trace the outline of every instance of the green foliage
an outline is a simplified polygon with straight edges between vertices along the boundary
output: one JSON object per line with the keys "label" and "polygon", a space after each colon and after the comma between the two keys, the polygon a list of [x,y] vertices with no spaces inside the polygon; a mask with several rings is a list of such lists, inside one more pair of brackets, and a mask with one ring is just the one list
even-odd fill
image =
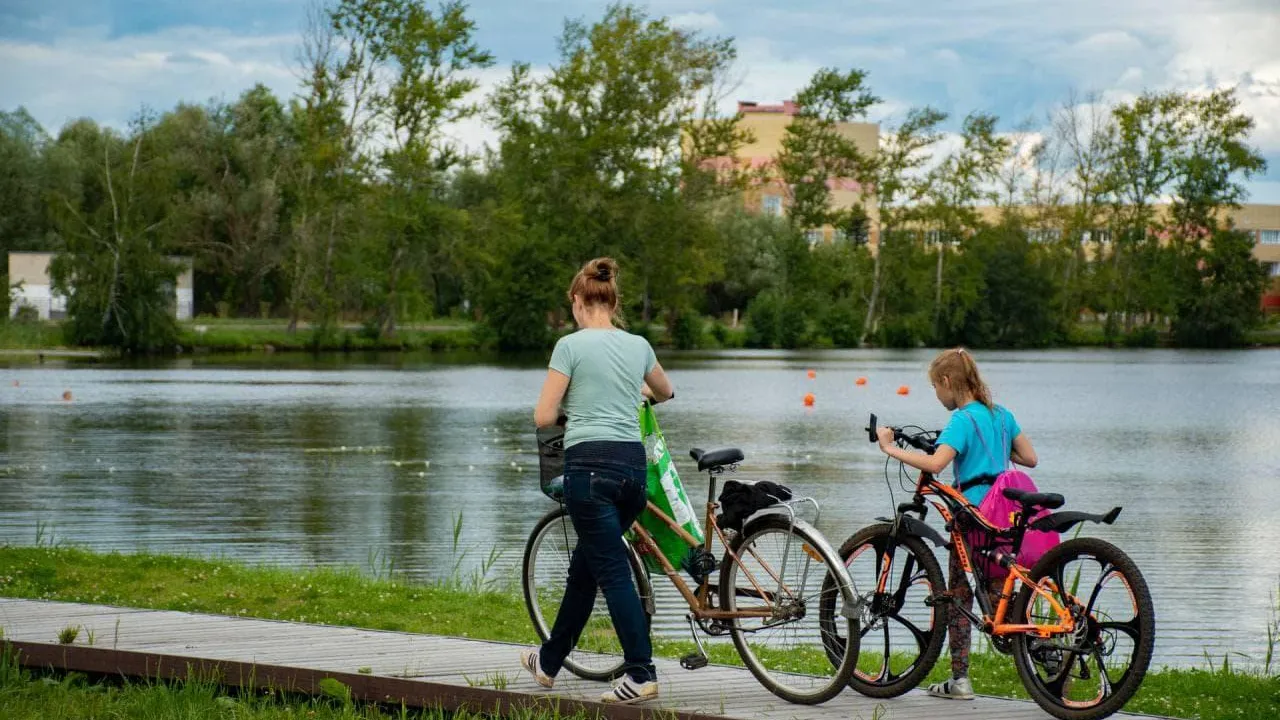
{"label": "green foliage", "polygon": [[1252,256],[1252,238],[1247,234],[1230,231],[1220,231],[1214,235],[1208,247],[1199,252],[1197,272],[1192,276],[1179,301],[1173,323],[1173,334],[1180,345],[1217,348],[1236,347],[1244,344],[1248,332],[1262,324],[1261,297],[1266,281],[1265,270]]}
{"label": "green foliage", "polygon": [[677,314],[672,324],[671,337],[676,348],[684,350],[695,349],[701,346],[704,329],[704,322],[702,318],[696,311],[686,310]]}
{"label": "green foliage", "polygon": [[[148,354],[187,347],[361,350],[451,347],[545,350],[567,323],[564,288],[581,261],[604,253],[620,259],[623,315],[655,342],[677,346],[850,347],[872,342],[907,347],[927,343],[1033,348],[1061,341],[1133,345],[1169,339],[1188,346],[1234,346],[1257,339],[1257,276],[1243,240],[1219,239],[1224,212],[1245,199],[1244,181],[1266,169],[1249,140],[1255,125],[1231,90],[1149,93],[1117,106],[1069,102],[1044,140],[1001,131],[995,117],[974,111],[960,123],[958,145],[938,158],[945,113],[920,107],[881,131],[876,154],[863,152],[838,127],[864,118],[878,101],[863,70],[822,68],[794,95],[799,109],[769,167],[750,169],[737,155],[752,138],[735,116],[717,116],[738,53],[732,40],[686,30],[635,5],[613,4],[596,17],[568,21],[559,39],[559,56],[545,74],[519,62],[491,96],[481,100],[475,72],[493,63],[464,4],[387,0],[337,0],[310,16],[299,56],[299,91],[287,102],[258,84],[232,100],[180,105],[156,116],[145,112],[123,133],[77,119],[50,138],[23,108],[0,116],[0,250],[55,250],[54,281],[68,296],[67,342]],[[192,258],[197,313],[234,318],[287,318],[287,333],[219,328],[200,338],[177,328],[171,314],[174,255]],[[446,125],[483,115],[498,132],[498,146],[483,158],[468,157],[450,141]],[[740,194],[754,179],[788,193],[788,218],[748,214]],[[26,326],[26,314],[0,330],[4,343],[47,344],[53,325]],[[849,207],[836,207],[829,183],[847,178],[876,189]],[[473,333],[419,333],[413,326],[447,316],[480,323]],[[810,247],[802,230],[827,224],[851,241]],[[1007,218],[991,228],[978,210],[996,201]],[[724,318],[743,312],[746,328],[734,331],[701,318]],[[1104,320],[1079,328],[1081,313]]]}

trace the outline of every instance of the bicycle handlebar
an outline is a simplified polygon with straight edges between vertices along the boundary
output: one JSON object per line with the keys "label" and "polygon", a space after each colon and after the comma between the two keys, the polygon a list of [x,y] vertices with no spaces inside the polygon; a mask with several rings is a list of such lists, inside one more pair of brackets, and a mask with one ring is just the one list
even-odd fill
{"label": "bicycle handlebar", "polygon": [[[932,454],[936,449],[936,438],[938,434],[936,431],[921,431],[917,433],[908,433],[897,427],[886,426],[893,430],[895,442],[909,445],[928,454]],[[869,425],[865,428],[868,433],[869,442],[878,442],[877,427],[877,416],[872,412],[869,421]]]}

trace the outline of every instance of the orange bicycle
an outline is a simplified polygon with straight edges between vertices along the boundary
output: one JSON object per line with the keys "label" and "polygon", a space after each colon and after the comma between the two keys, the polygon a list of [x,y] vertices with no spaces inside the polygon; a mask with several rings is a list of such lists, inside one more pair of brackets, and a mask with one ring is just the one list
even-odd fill
{"label": "orange bicycle", "polygon": [[[1066,502],[1061,495],[1005,489],[1005,497],[1022,505],[1009,528],[997,527],[956,489],[923,472],[916,481],[911,502],[899,504],[894,517],[858,531],[839,549],[855,588],[863,589],[859,666],[849,684],[860,693],[879,698],[897,697],[922,683],[938,659],[946,633],[946,611],[953,603],[941,568],[928,543],[954,550],[971,582],[981,617],[956,605],[999,652],[1012,655],[1019,677],[1034,701],[1059,720],[1097,720],[1120,710],[1139,688],[1152,658],[1155,624],[1151,593],[1136,564],[1117,546],[1097,538],[1075,538],[1058,544],[1029,569],[1017,561],[1026,530],[1064,532],[1083,522],[1112,524],[1122,510],[1118,506],[1103,516],[1067,510],[1030,520],[1042,510],[1056,510]],[[933,453],[939,431],[894,428],[895,443]],[[976,556],[1008,570],[1003,582],[989,594],[986,589],[993,586]],[[925,522],[927,497],[946,524],[950,542]],[[872,442],[876,441],[876,415],[867,429]],[[836,607],[823,607],[820,615],[834,619]]]}

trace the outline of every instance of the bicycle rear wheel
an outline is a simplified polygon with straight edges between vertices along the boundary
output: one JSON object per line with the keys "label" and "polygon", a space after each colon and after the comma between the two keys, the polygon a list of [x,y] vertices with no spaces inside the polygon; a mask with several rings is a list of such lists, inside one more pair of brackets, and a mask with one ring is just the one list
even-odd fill
{"label": "bicycle rear wheel", "polygon": [[[550,512],[537,523],[526,545],[523,564],[522,583],[526,605],[538,636],[543,642],[548,638],[565,591],[570,559],[578,539],[566,509],[561,507]],[[574,651],[565,659],[564,667],[582,679],[599,681],[616,679],[622,675],[624,662],[621,645],[613,626],[603,594],[597,591],[594,609]],[[637,560],[632,556],[633,576],[642,598],[650,592],[647,579]]]}
{"label": "bicycle rear wheel", "polygon": [[[834,554],[823,550],[825,544],[802,525],[792,526],[786,516],[765,516],[750,523],[734,542],[722,561],[720,583],[721,607],[727,611],[767,611],[766,617],[735,618],[729,621],[733,642],[748,669],[767,690],[792,703],[817,704],[835,697],[848,683],[858,661],[858,619],[839,615],[835,623],[849,640],[837,645],[832,633],[821,626],[819,610],[827,594],[835,608],[854,598],[842,579],[846,577]],[[829,653],[835,653],[839,662],[829,661]],[[830,576],[840,581],[824,582]]]}
{"label": "bicycle rear wheel", "polygon": [[[1048,713],[1061,720],[1098,720],[1119,711],[1138,689],[1150,664],[1154,642],[1155,620],[1150,591],[1135,563],[1117,547],[1098,538],[1078,538],[1062,543],[1045,554],[1029,572],[1033,581],[1052,580],[1054,598],[1074,615],[1078,631],[1045,639],[1022,633],[1013,638],[1013,656],[1019,676],[1033,699]],[[1024,585],[1017,596],[1011,622],[1053,624],[1057,619],[1046,600]]]}

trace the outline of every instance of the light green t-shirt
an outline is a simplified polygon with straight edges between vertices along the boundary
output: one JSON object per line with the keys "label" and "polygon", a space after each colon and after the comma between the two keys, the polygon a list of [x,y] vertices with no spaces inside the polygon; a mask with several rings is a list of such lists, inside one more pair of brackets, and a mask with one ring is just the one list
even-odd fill
{"label": "light green t-shirt", "polygon": [[637,413],[641,400],[641,386],[644,378],[658,363],[653,349],[645,338],[618,329],[583,329],[559,339],[554,349],[548,367],[569,377],[570,382],[563,404],[568,420],[565,436],[565,448],[587,441],[640,441]]}

